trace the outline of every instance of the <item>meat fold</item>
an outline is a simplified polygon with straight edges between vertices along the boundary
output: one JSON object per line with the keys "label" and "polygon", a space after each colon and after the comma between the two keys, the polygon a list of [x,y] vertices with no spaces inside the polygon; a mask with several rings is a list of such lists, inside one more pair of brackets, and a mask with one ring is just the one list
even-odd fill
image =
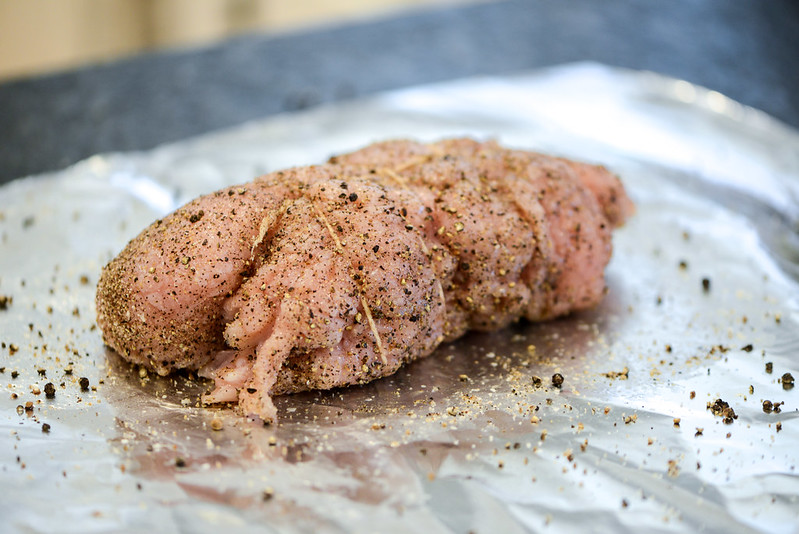
{"label": "meat fold", "polygon": [[612,253],[611,234],[634,210],[618,178],[602,167],[467,139],[450,139],[428,144],[405,140],[381,142],[318,165],[275,172],[197,199],[149,226],[103,269],[97,292],[97,320],[107,344],[131,361],[164,374],[176,369],[193,369],[215,379],[215,389],[203,398],[206,403],[237,402],[242,413],[268,422],[277,420],[272,395],[365,383],[393,373],[404,364],[430,354],[444,341],[456,339],[468,330],[495,330],[523,318],[533,321],[549,319],[597,305],[606,291],[603,273]]}

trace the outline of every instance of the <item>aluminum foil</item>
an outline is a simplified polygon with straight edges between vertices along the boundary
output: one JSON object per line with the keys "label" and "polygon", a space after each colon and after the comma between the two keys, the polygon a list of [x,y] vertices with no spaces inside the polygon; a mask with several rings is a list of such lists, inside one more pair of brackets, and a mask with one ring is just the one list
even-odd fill
{"label": "aluminum foil", "polygon": [[[16,532],[578,532],[799,532],[799,392],[789,377],[799,377],[799,135],[781,123],[711,91],[650,73],[625,71],[594,64],[574,64],[541,71],[417,87],[264,120],[140,153],[98,155],[60,172],[18,180],[0,188],[0,478],[0,531]],[[606,274],[611,292],[597,310],[542,324],[520,324],[503,332],[470,335],[389,377],[365,386],[277,398],[281,424],[264,427],[239,419],[231,410],[201,408],[198,398],[210,385],[193,376],[157,377],[129,365],[103,346],[94,322],[94,290],[101,267],[149,222],[196,196],[280,167],[323,161],[330,155],[394,136],[433,140],[455,135],[496,138],[504,144],[604,163],[620,175],[637,205],[637,215],[615,235],[615,254]]]}

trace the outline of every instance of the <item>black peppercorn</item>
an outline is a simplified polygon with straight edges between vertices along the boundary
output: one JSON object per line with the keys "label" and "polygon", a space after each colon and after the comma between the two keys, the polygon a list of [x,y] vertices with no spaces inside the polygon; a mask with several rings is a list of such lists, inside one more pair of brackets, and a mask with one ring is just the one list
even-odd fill
{"label": "black peppercorn", "polygon": [[786,373],[782,375],[781,380],[782,386],[784,390],[791,390],[794,386],[794,376],[790,373]]}
{"label": "black peppercorn", "polygon": [[552,385],[558,388],[562,387],[563,381],[564,383],[564,378],[562,374],[558,373],[554,373],[552,377]]}

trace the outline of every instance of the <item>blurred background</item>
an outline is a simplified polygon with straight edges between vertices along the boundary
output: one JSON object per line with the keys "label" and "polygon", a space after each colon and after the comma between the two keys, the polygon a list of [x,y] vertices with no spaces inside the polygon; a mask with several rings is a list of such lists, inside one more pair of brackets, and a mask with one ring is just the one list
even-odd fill
{"label": "blurred background", "polygon": [[252,32],[277,33],[361,19],[386,17],[410,11],[443,6],[475,3],[479,0],[155,0],[0,0],[0,82],[103,62],[158,49],[212,44],[228,37]]}
{"label": "blurred background", "polygon": [[399,88],[478,76],[504,76],[562,64],[588,61],[614,67],[655,72],[703,86],[799,128],[799,0],[770,0],[766,2],[716,2],[709,0],[417,0],[0,0],[0,182],[67,166],[98,153],[146,149],[254,120],[333,102],[356,99]]}

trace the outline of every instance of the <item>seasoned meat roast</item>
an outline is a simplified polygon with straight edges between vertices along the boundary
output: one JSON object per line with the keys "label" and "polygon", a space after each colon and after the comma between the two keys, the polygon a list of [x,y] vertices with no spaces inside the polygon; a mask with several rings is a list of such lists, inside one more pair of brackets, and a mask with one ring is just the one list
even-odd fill
{"label": "seasoned meat roast", "polygon": [[215,389],[203,398],[206,403],[237,402],[242,413],[269,422],[277,419],[271,395],[364,383],[393,373],[403,364],[430,354],[440,343],[457,338],[469,329],[494,330],[521,319],[545,320],[597,305],[606,290],[603,273],[611,255],[611,229],[622,224],[634,209],[617,177],[600,167],[468,139],[452,139],[430,144],[403,140],[378,143],[320,165],[283,170],[198,198],[149,226],[104,268],[97,289],[97,320],[106,343],[130,361],[164,374],[184,367],[215,379]]}

